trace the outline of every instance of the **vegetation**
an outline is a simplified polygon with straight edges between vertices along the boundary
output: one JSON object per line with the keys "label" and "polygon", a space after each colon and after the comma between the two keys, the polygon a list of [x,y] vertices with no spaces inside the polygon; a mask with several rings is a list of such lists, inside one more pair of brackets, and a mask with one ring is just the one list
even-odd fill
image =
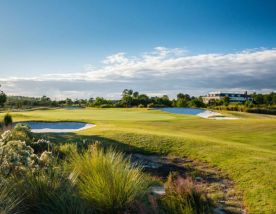
{"label": "vegetation", "polygon": [[4,126],[4,127],[9,128],[12,126],[13,121],[11,115],[7,114],[4,116],[3,122]]}
{"label": "vegetation", "polygon": [[164,212],[170,214],[186,214],[184,213],[195,214],[200,213],[209,214],[213,213],[211,202],[207,198],[205,195],[200,192],[200,189],[191,179],[178,176],[169,175],[166,185],[166,195],[162,196],[159,202]]}
{"label": "vegetation", "polygon": [[191,158],[205,161],[212,165],[220,168],[223,172],[228,174],[235,182],[237,186],[244,194],[245,205],[250,213],[275,213],[275,192],[276,162],[275,158],[276,126],[276,117],[268,115],[260,115],[237,112],[225,112],[225,114],[231,116],[238,117],[241,119],[229,121],[208,120],[189,115],[180,115],[170,114],[155,110],[154,111],[141,108],[133,109],[87,109],[75,109],[73,115],[71,110],[60,109],[50,110],[41,110],[11,113],[15,121],[37,120],[54,121],[80,121],[97,124],[93,128],[76,133],[66,134],[53,134],[41,135],[38,137],[45,137],[54,142],[73,142],[85,140],[86,142],[98,140],[108,145],[114,145],[127,151],[136,151],[146,153],[153,153],[178,156],[183,157],[187,156]]}
{"label": "vegetation", "polygon": [[25,213],[59,213],[63,214],[72,213],[78,213],[82,214],[89,213],[89,208],[85,202],[81,199],[74,185],[70,179],[68,179],[68,174],[63,171],[60,167],[56,166],[48,169],[47,171],[41,170],[36,173],[27,173],[23,179],[18,178],[11,180],[15,183],[16,191],[16,195],[24,195],[24,198],[21,203],[21,208],[23,208]]}
{"label": "vegetation", "polygon": [[46,96],[39,98],[16,96],[7,96],[0,90],[0,107],[4,107],[10,109],[27,109],[43,107],[51,108],[62,107],[86,107],[109,108],[113,108],[126,107],[124,108],[135,107],[143,108],[145,107],[149,108],[172,107],[184,107],[209,108],[217,110],[240,111],[245,112],[267,114],[276,114],[276,93],[272,92],[268,94],[259,94],[255,93],[248,95],[250,99],[244,103],[234,103],[229,101],[231,100],[227,96],[220,100],[213,101],[208,104],[203,103],[201,96],[197,97],[191,96],[187,94],[179,93],[177,94],[176,99],[170,99],[167,95],[150,97],[145,94],[140,94],[139,92],[128,89],[122,91],[121,100],[111,100],[100,97],[85,99],[77,99],[73,100],[68,98],[64,100],[58,100],[60,101],[52,100]]}
{"label": "vegetation", "polygon": [[[154,210],[160,213],[168,213],[167,211],[170,198],[168,193],[168,198],[161,198],[155,197],[154,200],[159,202],[158,206],[153,208],[148,199],[150,181],[151,179],[142,172],[142,168],[138,165],[135,165],[120,152],[116,151],[110,147],[106,148],[102,147],[99,142],[84,144],[85,143],[75,144],[53,145],[43,139],[34,139],[41,136],[33,135],[30,131],[29,127],[23,124],[17,124],[14,129],[3,132],[0,142],[0,153],[1,159],[0,166],[1,170],[0,195],[1,200],[0,205],[1,213],[15,213],[19,212],[28,213],[118,213],[132,213],[144,207],[144,210]],[[199,192],[195,193],[192,191],[188,194],[182,194],[177,196],[180,203],[178,206],[169,208],[172,213],[177,213],[180,207],[184,209],[189,210],[188,214],[199,213],[206,213],[205,206],[204,195]],[[43,151],[44,145],[35,151],[32,146],[40,143],[54,146],[51,152],[47,151]],[[168,185],[168,189],[172,190],[172,185]],[[189,187],[191,191],[195,188]]]}
{"label": "vegetation", "polygon": [[95,204],[95,208],[101,213],[120,213],[127,209],[136,201],[142,198],[148,189],[148,184],[144,176],[140,167],[136,166],[137,167],[132,166],[129,159],[125,159],[122,153],[119,153],[111,149],[104,151],[97,143],[91,147],[89,151],[84,154],[74,154],[71,158],[70,164],[74,174],[71,176],[76,177],[78,187],[81,195],[90,204]]}
{"label": "vegetation", "polygon": [[80,99],[72,100],[68,98],[64,100],[55,101],[50,99],[49,97],[43,96],[40,98],[27,97],[17,96],[8,96],[5,106],[6,108],[17,109],[24,109],[42,107],[65,107],[69,106],[82,107],[98,107],[102,108],[121,107],[155,107],[206,107],[203,103],[201,98],[191,97],[189,95],[180,93],[177,95],[177,99],[170,100],[168,96],[164,95],[160,97],[156,96],[154,97],[150,97],[145,94],[139,94],[139,92],[134,92],[133,90],[125,89],[122,93],[121,100],[109,100],[102,97],[91,98],[87,99]]}
{"label": "vegetation", "polygon": [[20,205],[22,200],[22,196],[20,197],[15,194],[14,188],[15,186],[7,182],[2,178],[0,180],[0,213],[3,214],[13,214],[17,213],[17,210]]}
{"label": "vegetation", "polygon": [[[0,107],[3,107],[7,99],[7,97],[5,93],[1,90],[0,91]],[[0,86],[1,88],[1,84]]]}

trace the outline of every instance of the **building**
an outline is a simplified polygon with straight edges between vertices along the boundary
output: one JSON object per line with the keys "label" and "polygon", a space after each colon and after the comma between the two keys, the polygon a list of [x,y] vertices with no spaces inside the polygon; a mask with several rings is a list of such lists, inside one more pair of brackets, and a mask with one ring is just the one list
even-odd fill
{"label": "building", "polygon": [[207,96],[203,96],[202,98],[203,102],[207,104],[213,102],[217,100],[221,100],[225,97],[229,97],[229,102],[236,102],[243,103],[251,98],[247,95],[247,92],[243,93],[244,94],[237,93],[233,93],[215,92],[209,92]]}

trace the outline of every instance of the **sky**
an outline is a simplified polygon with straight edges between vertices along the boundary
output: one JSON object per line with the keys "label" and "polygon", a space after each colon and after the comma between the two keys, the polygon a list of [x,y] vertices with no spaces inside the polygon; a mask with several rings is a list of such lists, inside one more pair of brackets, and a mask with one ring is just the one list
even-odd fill
{"label": "sky", "polygon": [[244,90],[262,92],[276,91],[276,1],[272,0],[92,0],[49,0],[45,1],[31,0],[0,0],[0,81],[1,87],[8,95],[40,96],[45,95],[54,99],[75,98],[86,98],[100,96],[108,98],[118,98],[124,88],[128,88],[152,95],[161,95],[166,94],[173,97],[179,92],[188,93],[194,95],[203,95],[211,91],[231,91],[240,92]]}

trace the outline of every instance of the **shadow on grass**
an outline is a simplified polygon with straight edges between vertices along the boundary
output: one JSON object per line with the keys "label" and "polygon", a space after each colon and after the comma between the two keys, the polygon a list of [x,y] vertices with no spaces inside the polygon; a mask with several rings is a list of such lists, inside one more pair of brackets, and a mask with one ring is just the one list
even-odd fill
{"label": "shadow on grass", "polygon": [[90,145],[96,142],[97,141],[101,142],[103,147],[108,147],[112,146],[113,148],[117,150],[122,151],[127,154],[132,153],[138,153],[146,155],[156,155],[158,154],[141,148],[140,148],[118,141],[104,137],[97,135],[91,135],[89,136],[85,135],[81,135],[74,133],[37,133],[33,135],[36,138],[42,138],[48,140],[52,143],[57,144],[55,145],[62,144],[68,144],[66,143],[73,144],[78,144],[76,145],[81,146],[85,149]]}

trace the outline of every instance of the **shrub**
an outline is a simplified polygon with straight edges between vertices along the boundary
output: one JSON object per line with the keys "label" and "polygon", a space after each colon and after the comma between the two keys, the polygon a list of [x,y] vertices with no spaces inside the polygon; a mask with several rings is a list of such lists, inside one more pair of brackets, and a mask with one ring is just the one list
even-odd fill
{"label": "shrub", "polygon": [[143,108],[146,107],[142,104],[139,104],[138,107],[139,108]]}
{"label": "shrub", "polygon": [[18,140],[26,142],[27,146],[28,145],[32,142],[32,136],[33,138],[30,127],[28,125],[21,123],[17,123],[13,129],[12,130],[12,139],[14,140]]}
{"label": "shrub", "polygon": [[7,131],[2,134],[2,139],[0,139],[0,174],[6,176],[13,175],[17,176],[22,175],[29,171],[37,171],[40,167],[44,168],[50,166],[52,161],[51,154],[50,152],[46,154],[47,153],[42,153],[40,158],[35,154],[33,149],[24,142],[16,140],[10,140],[12,135],[11,131]]}
{"label": "shrub", "polygon": [[125,159],[122,153],[116,152],[110,148],[105,151],[97,146],[99,144],[95,144],[89,151],[82,155],[74,154],[71,159],[71,169],[73,169],[72,177],[77,177],[77,185],[83,198],[84,198],[90,203],[96,205],[100,213],[116,213],[124,211],[137,200],[143,197],[148,187],[148,183],[143,175],[140,167],[131,165],[130,160],[129,159]]}
{"label": "shrub", "polygon": [[161,208],[165,213],[180,214],[207,214],[212,213],[212,208],[211,203],[203,193],[199,191],[199,189],[194,183],[191,179],[187,178],[185,179],[182,177],[177,176],[176,178],[172,175],[170,175],[166,184],[166,194],[160,198],[160,204]]}
{"label": "shrub", "polygon": [[4,116],[3,122],[4,126],[8,128],[11,128],[13,122],[12,117],[11,115],[7,114]]}
{"label": "shrub", "polygon": [[38,139],[37,141],[29,143],[29,145],[33,148],[35,153],[38,154],[39,152],[39,154],[45,151],[51,151],[53,147],[51,143],[49,143],[51,142],[44,139]]}
{"label": "shrub", "polygon": [[30,135],[31,135],[31,131],[30,127],[26,124],[22,123],[17,123],[14,128],[15,131],[21,131],[29,134]]}
{"label": "shrub", "polygon": [[33,141],[33,135],[31,131],[31,129],[27,124],[21,123],[17,123],[12,131],[12,139],[14,140],[18,140],[26,142],[27,145],[32,147],[34,149],[34,153],[39,154],[40,154],[45,151],[49,151],[52,150],[52,144],[48,141],[44,139],[38,139],[37,141]]}
{"label": "shrub", "polygon": [[149,103],[147,106],[147,108],[154,108],[155,107],[154,103]]}
{"label": "shrub", "polygon": [[114,106],[111,104],[104,104],[100,105],[100,108],[112,108]]}

